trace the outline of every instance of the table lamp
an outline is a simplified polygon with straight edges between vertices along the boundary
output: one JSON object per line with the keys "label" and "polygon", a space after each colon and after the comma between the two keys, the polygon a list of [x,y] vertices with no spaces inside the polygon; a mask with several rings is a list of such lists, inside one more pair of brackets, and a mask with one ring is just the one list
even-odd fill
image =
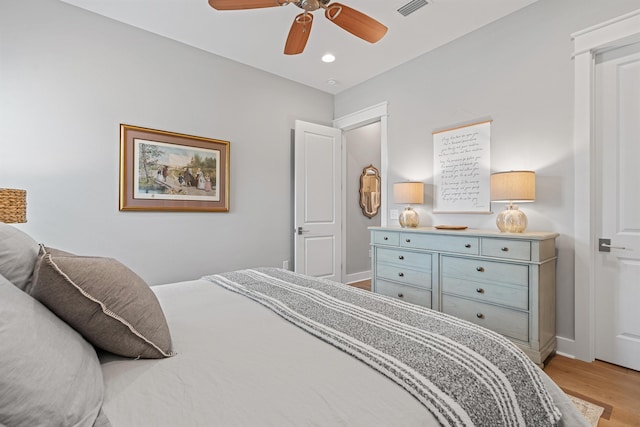
{"label": "table lamp", "polygon": [[496,222],[498,229],[502,232],[520,233],[525,231],[528,223],[526,215],[522,212],[514,202],[533,202],[535,199],[535,172],[531,171],[510,171],[491,174],[491,201],[508,203],[505,209],[497,217]]}
{"label": "table lamp", "polygon": [[27,222],[26,215],[26,190],[0,188],[0,222],[7,223],[23,223]]}
{"label": "table lamp", "polygon": [[412,209],[411,204],[422,204],[424,201],[424,182],[402,182],[400,183],[395,183],[393,187],[393,193],[394,203],[408,204],[409,206],[406,207],[399,216],[399,222],[402,228],[414,228],[418,226],[419,222],[419,215]]}

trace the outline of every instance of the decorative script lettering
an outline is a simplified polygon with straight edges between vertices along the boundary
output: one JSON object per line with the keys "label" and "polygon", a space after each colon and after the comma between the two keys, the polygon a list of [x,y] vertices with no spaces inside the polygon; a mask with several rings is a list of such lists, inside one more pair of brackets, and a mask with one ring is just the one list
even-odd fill
{"label": "decorative script lettering", "polygon": [[465,127],[451,131],[447,131],[434,135],[435,203],[434,210],[458,212],[471,211],[488,211],[489,153],[489,122],[476,125]]}
{"label": "decorative script lettering", "polygon": [[444,138],[442,142],[442,149],[438,156],[441,174],[440,179],[441,185],[439,189],[441,200],[455,205],[460,202],[468,202],[476,206],[480,193],[480,162],[483,150],[478,141],[478,131]]}

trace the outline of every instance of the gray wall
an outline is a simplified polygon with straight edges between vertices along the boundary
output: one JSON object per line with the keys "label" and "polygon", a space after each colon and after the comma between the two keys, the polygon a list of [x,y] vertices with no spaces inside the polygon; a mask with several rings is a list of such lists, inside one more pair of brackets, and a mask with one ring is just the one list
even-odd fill
{"label": "gray wall", "polygon": [[[380,213],[370,219],[362,213],[359,203],[360,195],[359,191],[360,185],[360,178],[363,168],[371,164],[380,171],[381,150],[380,121],[345,132],[347,160],[346,201],[346,247],[347,251],[346,262],[346,270],[347,276],[343,282],[351,282],[349,275],[371,271],[371,261],[369,254],[370,235],[368,227],[380,225]],[[364,279],[359,276],[355,276],[355,281]],[[370,278],[370,274],[366,274],[366,278]]]}
{"label": "gray wall", "polygon": [[[558,231],[557,314],[558,335],[570,339],[574,337],[574,243],[573,234],[574,200],[572,125],[573,103],[573,70],[571,33],[637,9],[640,4],[637,0],[541,0],[526,8],[336,96],[335,107],[337,117],[385,101],[389,102],[388,136],[389,176],[386,185],[404,179],[422,180],[433,185],[432,131],[489,118],[493,119],[491,141],[491,170],[531,169],[537,172],[537,200],[521,207],[529,217],[529,230]],[[429,199],[418,211],[422,225],[462,224],[477,228],[495,229],[495,215],[437,215],[432,213],[432,203]],[[494,212],[503,209],[503,204],[493,205]],[[389,209],[398,209],[402,207],[390,203]]]}
{"label": "gray wall", "polygon": [[[1,0],[0,13],[0,187],[28,189],[28,224],[16,225],[44,244],[77,253],[116,257],[153,284],[200,277],[205,274],[255,266],[282,266],[282,261],[290,258],[292,211],[291,199],[290,134],[296,118],[330,125],[333,115],[333,96],[117,22],[55,0]],[[119,164],[119,123],[128,124],[231,141],[230,213],[118,212]]]}

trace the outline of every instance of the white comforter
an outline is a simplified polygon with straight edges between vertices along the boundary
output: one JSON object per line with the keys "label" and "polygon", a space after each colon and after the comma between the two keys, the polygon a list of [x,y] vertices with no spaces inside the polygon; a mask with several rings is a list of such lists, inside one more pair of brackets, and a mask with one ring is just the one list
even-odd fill
{"label": "white comforter", "polygon": [[[398,385],[354,358],[308,334],[257,303],[204,280],[196,280],[153,287],[168,320],[177,357],[159,360],[130,360],[107,354],[101,355],[106,390],[103,408],[113,427],[220,426],[436,426],[437,422],[424,406]],[[569,426],[587,425],[564,394],[543,374],[552,395],[563,415],[563,424]]]}

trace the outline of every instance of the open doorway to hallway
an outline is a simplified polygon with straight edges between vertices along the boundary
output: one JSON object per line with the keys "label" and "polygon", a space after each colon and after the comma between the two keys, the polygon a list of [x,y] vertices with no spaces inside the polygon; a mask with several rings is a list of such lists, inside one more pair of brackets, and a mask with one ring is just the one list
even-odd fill
{"label": "open doorway to hallway", "polygon": [[343,237],[345,244],[345,263],[343,283],[351,283],[369,279],[371,274],[371,260],[369,250],[369,226],[381,226],[381,212],[370,218],[364,215],[360,206],[360,176],[364,168],[370,164],[381,171],[381,123],[379,121],[349,130],[344,132],[343,142],[345,146],[346,162],[346,172],[343,177],[344,182],[343,189],[345,193],[345,217],[343,223]]}

